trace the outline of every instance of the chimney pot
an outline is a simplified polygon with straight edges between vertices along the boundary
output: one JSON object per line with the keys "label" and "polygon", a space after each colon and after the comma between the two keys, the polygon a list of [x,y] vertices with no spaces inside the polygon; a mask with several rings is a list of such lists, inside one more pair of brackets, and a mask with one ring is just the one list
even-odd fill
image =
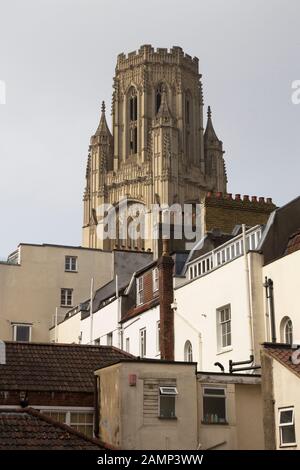
{"label": "chimney pot", "polygon": [[235,200],[241,200],[241,195],[239,194],[235,194]]}

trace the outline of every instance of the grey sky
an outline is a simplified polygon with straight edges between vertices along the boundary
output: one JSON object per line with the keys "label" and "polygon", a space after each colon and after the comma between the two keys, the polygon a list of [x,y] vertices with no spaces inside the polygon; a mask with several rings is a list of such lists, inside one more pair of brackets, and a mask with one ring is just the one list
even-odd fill
{"label": "grey sky", "polygon": [[224,143],[230,192],[270,197],[279,205],[299,195],[300,166],[299,143],[300,106],[291,103],[291,82],[300,78],[300,2],[296,0],[209,0],[151,0],[109,1],[103,0],[0,0],[0,80],[5,80],[7,89],[7,105],[0,105],[0,215],[1,219],[0,256],[5,256],[21,242],[72,244],[81,245],[82,203],[85,168],[89,138],[98,125],[101,99],[105,99],[110,110],[112,81],[117,53],[133,51],[143,44],[151,44],[156,47],[181,46],[188,53],[199,57],[203,80],[205,105],[211,104],[216,132]]}

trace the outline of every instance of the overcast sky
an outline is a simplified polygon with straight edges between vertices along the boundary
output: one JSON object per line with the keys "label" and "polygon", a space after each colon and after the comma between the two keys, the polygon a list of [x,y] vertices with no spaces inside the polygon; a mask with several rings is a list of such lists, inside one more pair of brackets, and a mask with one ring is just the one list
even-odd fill
{"label": "overcast sky", "polygon": [[0,104],[0,215],[1,219],[0,256],[5,256],[21,242],[81,245],[82,200],[87,152],[90,136],[98,125],[101,101],[105,99],[110,110],[112,83],[117,53],[137,50],[141,44],[151,44],[156,47],[180,46],[190,55],[199,57],[203,81],[205,105],[211,104],[215,129],[224,146],[230,192],[271,197],[279,206],[300,194],[299,176],[300,172],[299,137],[300,106],[291,102],[291,83],[300,78],[300,2],[296,0],[179,0],[121,0],[0,0],[0,79],[6,83],[6,105]]}

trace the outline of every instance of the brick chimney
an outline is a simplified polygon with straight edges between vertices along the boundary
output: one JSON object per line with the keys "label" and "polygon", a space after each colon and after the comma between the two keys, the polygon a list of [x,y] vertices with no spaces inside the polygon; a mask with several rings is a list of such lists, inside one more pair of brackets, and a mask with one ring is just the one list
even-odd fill
{"label": "brick chimney", "polygon": [[172,258],[169,254],[169,249],[168,240],[163,240],[163,251],[162,255],[159,259],[157,265],[159,272],[159,291],[160,313],[160,343],[161,359],[174,361],[174,313],[171,305],[174,301],[173,282],[173,270],[174,262]]}

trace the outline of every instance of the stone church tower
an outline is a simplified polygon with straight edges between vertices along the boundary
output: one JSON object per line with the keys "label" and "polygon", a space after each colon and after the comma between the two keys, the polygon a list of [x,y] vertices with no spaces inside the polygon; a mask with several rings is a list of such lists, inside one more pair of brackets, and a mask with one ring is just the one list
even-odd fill
{"label": "stone church tower", "polygon": [[[110,249],[117,246],[129,249],[154,249],[152,238],[151,209],[152,204],[168,205],[190,203],[201,203],[207,191],[226,192],[227,183],[222,144],[214,130],[209,107],[206,128],[204,133],[202,88],[198,59],[185,54],[180,47],[174,47],[170,50],[159,48],[155,50],[149,45],[144,45],[136,52],[118,55],[113,87],[112,112],[112,134],[107,124],[103,102],[100,122],[95,134],[91,137],[86,174],[86,186],[84,194],[84,210],[83,245],[88,247]],[[99,207],[108,204],[117,207],[125,197],[129,204],[139,203],[144,205],[150,221],[149,239],[143,241],[121,240],[118,234],[113,240],[98,238],[104,229],[103,214],[99,213]],[[117,228],[125,221],[117,220]]]}

